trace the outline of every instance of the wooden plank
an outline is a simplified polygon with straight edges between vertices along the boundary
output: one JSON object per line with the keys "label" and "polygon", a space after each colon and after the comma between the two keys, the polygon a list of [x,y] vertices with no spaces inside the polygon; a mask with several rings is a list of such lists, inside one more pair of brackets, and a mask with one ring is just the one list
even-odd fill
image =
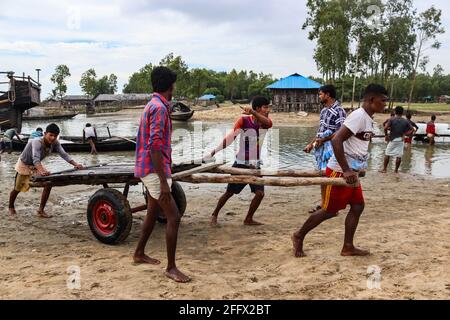
{"label": "wooden plank", "polygon": [[293,170],[289,169],[285,170],[270,169],[251,169],[231,168],[233,167],[222,165],[211,172],[238,175],[261,176],[267,176],[290,177],[320,177],[325,176],[320,171],[312,170]]}
{"label": "wooden plank", "polygon": [[343,178],[302,178],[280,177],[269,177],[237,176],[214,174],[196,174],[179,179],[173,179],[178,181],[192,183],[227,183],[250,184],[270,186],[290,187],[301,186],[324,185],[348,186]]}
{"label": "wooden plank", "polygon": [[176,173],[172,175],[172,179],[180,179],[191,175],[194,174],[208,171],[213,170],[221,166],[221,164],[211,163],[207,164],[204,164],[192,169]]}

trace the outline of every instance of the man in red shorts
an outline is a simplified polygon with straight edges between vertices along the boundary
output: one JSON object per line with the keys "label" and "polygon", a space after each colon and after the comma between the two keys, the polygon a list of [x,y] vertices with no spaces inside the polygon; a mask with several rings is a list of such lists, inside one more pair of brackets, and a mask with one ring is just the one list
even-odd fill
{"label": "man in red shorts", "polygon": [[329,178],[343,177],[349,185],[342,187],[329,185],[326,189],[325,198],[321,209],[309,217],[300,229],[292,235],[295,257],[304,257],[303,244],[306,235],[324,221],[336,217],[339,211],[350,205],[350,210],[346,218],[344,244],[341,252],[341,256],[363,256],[368,255],[369,251],[356,248],[353,242],[354,235],[358,225],[359,219],[364,209],[364,199],[362,189],[358,179],[358,172],[366,169],[369,155],[368,150],[370,140],[373,135],[373,115],[377,112],[382,113],[387,103],[387,91],[383,86],[372,84],[365,89],[363,106],[350,114],[332,140],[334,155],[328,164],[326,173]]}

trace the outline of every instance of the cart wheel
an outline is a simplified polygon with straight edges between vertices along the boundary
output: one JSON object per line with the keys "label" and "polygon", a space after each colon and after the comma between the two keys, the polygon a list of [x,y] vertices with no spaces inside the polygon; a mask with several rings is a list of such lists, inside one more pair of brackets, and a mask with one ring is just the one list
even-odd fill
{"label": "cart wheel", "polygon": [[126,239],[130,232],[132,224],[132,216],[130,206],[128,201],[122,193],[114,189],[105,188],[97,191],[89,200],[87,211],[87,217],[90,229],[96,238],[101,242],[107,244],[117,244]]}
{"label": "cart wheel", "polygon": [[[182,217],[185,212],[187,204],[186,197],[184,191],[181,186],[178,182],[173,182],[171,187],[172,191],[172,195],[176,203],[180,214]],[[167,223],[167,219],[163,213],[160,213],[157,218],[157,221],[161,223]]]}

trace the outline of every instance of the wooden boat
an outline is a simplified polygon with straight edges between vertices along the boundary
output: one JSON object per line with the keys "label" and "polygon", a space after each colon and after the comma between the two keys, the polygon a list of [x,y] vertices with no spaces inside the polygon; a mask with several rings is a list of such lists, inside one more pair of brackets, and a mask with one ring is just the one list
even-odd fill
{"label": "wooden boat", "polygon": [[76,113],[72,113],[70,114],[52,115],[32,116],[23,116],[23,121],[34,121],[39,120],[37,121],[44,120],[67,120],[72,118],[76,116],[78,114]]}
{"label": "wooden boat", "polygon": [[182,121],[186,121],[190,119],[193,115],[194,114],[194,110],[192,110],[186,105],[180,102],[177,102],[172,105],[171,110],[171,114],[170,116],[172,120]]}
{"label": "wooden boat", "polygon": [[14,76],[14,72],[0,72],[0,74],[7,74],[7,81],[0,82],[0,85],[3,85],[0,90],[4,90],[5,85],[8,87],[6,91],[0,91],[0,129],[5,130],[14,127],[21,131],[22,126],[23,112],[40,104],[40,99],[41,85],[30,77],[21,76]]}
{"label": "wooden boat", "polygon": [[[103,137],[97,139],[96,146],[98,152],[130,151],[135,151],[136,145],[135,138],[129,138],[113,137],[111,138]],[[68,152],[90,152],[91,150],[90,144],[86,140],[83,144],[82,137],[68,137],[60,136],[59,139],[64,150]],[[15,139],[12,140],[13,144],[13,150],[18,151],[22,151],[25,147],[28,141],[28,138],[23,138],[22,141]]]}

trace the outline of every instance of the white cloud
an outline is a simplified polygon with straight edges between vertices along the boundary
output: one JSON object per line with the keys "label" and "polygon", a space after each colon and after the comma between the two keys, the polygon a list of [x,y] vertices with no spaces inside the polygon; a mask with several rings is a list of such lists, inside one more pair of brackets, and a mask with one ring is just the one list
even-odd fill
{"label": "white cloud", "polygon": [[[118,0],[106,1],[94,0],[68,1],[42,0],[38,2],[18,0],[12,1],[0,0],[0,69],[33,74],[35,68],[42,68],[43,96],[51,91],[52,85],[49,80],[54,69],[59,64],[67,64],[73,76],[68,80],[69,93],[80,93],[79,82],[82,72],[94,67],[98,75],[116,73],[120,90],[127,81],[129,76],[148,62],[156,63],[170,51],[182,56],[189,65],[202,66],[218,70],[243,69],[269,73],[279,77],[298,72],[307,75],[318,75],[313,57],[314,44],[307,39],[307,32],[300,29],[306,15],[306,0],[258,1],[218,0],[214,1],[200,0],[164,0],[132,1]],[[438,51],[430,51],[430,69],[439,62],[450,73],[450,30],[442,37],[443,47]],[[443,0],[434,3],[444,10],[443,20],[449,30],[448,10],[449,5]],[[429,1],[417,0],[417,6],[424,9],[430,5]]]}

